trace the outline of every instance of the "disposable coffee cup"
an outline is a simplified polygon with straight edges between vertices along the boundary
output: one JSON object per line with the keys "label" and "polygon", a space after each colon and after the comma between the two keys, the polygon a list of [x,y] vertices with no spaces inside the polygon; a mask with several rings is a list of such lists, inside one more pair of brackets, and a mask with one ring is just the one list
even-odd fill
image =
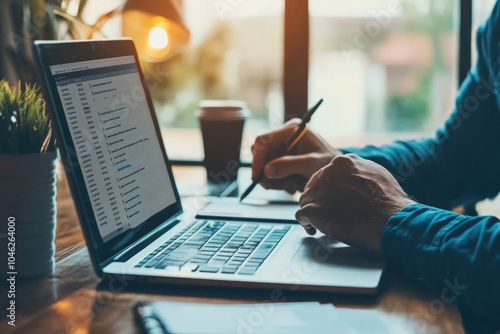
{"label": "disposable coffee cup", "polygon": [[221,100],[203,100],[199,102],[199,108],[195,114],[199,119],[204,145],[204,164],[206,168],[207,176],[209,183],[220,185],[228,184],[236,180],[240,163],[240,155],[243,129],[245,120],[251,115],[245,102],[241,101]]}

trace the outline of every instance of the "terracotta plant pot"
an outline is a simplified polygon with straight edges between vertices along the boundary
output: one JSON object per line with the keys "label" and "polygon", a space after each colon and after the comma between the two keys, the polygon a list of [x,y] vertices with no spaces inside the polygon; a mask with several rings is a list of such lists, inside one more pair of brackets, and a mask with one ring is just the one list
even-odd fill
{"label": "terracotta plant pot", "polygon": [[[57,182],[55,166],[56,152],[14,155],[0,155],[0,276],[11,275],[7,273],[15,272],[18,277],[30,277],[39,276],[53,271],[55,264],[54,256],[55,252],[56,212],[57,208],[56,203]],[[15,238],[15,244],[12,243],[12,237]]]}

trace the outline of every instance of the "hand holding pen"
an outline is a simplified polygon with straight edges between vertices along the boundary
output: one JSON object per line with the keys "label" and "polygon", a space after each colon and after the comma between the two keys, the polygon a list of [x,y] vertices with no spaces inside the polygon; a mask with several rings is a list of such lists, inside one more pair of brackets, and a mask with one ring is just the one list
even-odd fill
{"label": "hand holding pen", "polygon": [[[298,190],[302,190],[305,184],[312,174],[322,167],[330,162],[333,157],[342,153],[327,144],[323,139],[305,126],[314,112],[318,108],[322,101],[321,99],[313,108],[311,108],[300,123],[294,122],[288,123],[280,129],[258,137],[252,149],[253,155],[252,168],[254,184],[252,188],[260,182],[265,188],[272,189],[283,189],[293,193]],[[252,191],[246,190],[247,195]]]}

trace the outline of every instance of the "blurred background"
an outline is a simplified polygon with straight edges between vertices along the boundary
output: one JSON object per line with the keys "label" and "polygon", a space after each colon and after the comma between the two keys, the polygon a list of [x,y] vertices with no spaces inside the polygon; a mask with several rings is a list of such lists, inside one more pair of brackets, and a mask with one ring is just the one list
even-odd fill
{"label": "blurred background", "polygon": [[[178,2],[185,26],[189,31],[189,38],[181,50],[164,61],[143,61],[147,82],[152,94],[169,155],[174,159],[200,160],[202,156],[202,143],[194,113],[201,99],[232,99],[246,101],[253,116],[246,124],[243,146],[244,159],[250,160],[249,149],[256,135],[277,127],[292,115],[285,115],[286,93],[284,86],[284,59],[296,59],[292,49],[285,48],[285,28],[290,31],[287,38],[293,42],[295,32],[299,44],[308,31],[308,43],[295,49],[304,54],[308,65],[306,76],[293,78],[306,89],[302,100],[311,106],[320,98],[324,98],[324,103],[310,125],[335,146],[386,142],[396,139],[405,139],[429,135],[441,125],[453,108],[454,95],[458,86],[458,61],[460,1],[448,0],[353,0],[347,1],[307,0],[183,0]],[[65,11],[90,25],[99,21],[99,31],[91,37],[122,37],[122,17],[115,12],[125,1],[82,0],[61,2]],[[495,0],[473,1],[472,32],[488,17]],[[285,6],[297,2],[305,12],[293,15],[308,18],[304,20],[285,20]],[[103,19],[103,13],[112,13]]]}
{"label": "blurred background", "polygon": [[[428,135],[441,125],[453,108],[454,95],[458,85],[458,64],[457,57],[459,33],[458,24],[460,2],[452,0],[404,0],[400,1],[372,0],[333,1],[328,0],[309,0],[309,45],[308,104],[324,97],[325,102],[310,125],[335,145],[344,145],[391,141],[396,138],[404,139]],[[257,134],[279,126],[284,118],[283,66],[284,52],[284,18],[285,0],[267,0],[215,1],[184,0],[184,18],[191,35],[189,43],[183,51],[167,61],[146,67],[155,82],[151,88],[161,126],[165,128],[197,129],[198,125],[193,113],[201,99],[238,99],[246,101],[252,113],[252,118],[246,125],[245,153]],[[474,1],[474,26],[478,25],[488,16],[494,1]],[[166,147],[174,153],[178,151],[173,137]],[[198,143],[192,150],[200,154]]]}

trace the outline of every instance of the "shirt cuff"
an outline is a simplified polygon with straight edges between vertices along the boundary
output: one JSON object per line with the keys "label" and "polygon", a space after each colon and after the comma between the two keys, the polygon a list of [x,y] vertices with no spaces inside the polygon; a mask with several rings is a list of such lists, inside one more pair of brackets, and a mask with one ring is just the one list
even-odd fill
{"label": "shirt cuff", "polygon": [[420,204],[411,204],[395,214],[389,220],[381,235],[381,251],[385,259],[389,262],[402,266],[409,276],[422,280],[431,285],[439,285],[441,280],[446,274],[443,269],[439,264],[439,255],[443,237],[451,229],[463,220],[463,216],[452,212]]}

